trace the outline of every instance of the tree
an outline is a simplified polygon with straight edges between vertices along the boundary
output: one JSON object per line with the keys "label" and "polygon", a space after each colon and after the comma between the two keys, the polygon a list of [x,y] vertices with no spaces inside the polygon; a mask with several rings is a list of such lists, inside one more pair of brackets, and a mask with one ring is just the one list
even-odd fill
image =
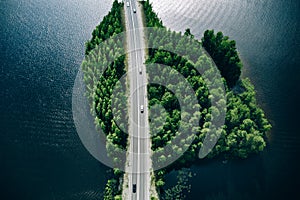
{"label": "tree", "polygon": [[238,81],[241,74],[242,63],[241,62],[239,58],[238,53],[236,49],[236,42],[233,40],[229,40],[229,37],[225,36],[224,37],[222,32],[218,32],[215,36],[214,31],[215,30],[206,30],[202,39],[202,44],[205,49],[210,55],[212,57],[221,73],[221,74],[225,79],[227,83],[227,85],[231,88],[236,85],[237,81]]}

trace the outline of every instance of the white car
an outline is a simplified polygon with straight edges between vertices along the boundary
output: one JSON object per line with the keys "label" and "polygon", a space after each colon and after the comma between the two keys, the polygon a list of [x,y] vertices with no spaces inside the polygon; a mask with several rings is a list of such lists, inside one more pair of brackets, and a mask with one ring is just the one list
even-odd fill
{"label": "white car", "polygon": [[140,106],[141,112],[142,114],[144,111],[144,106],[142,105]]}
{"label": "white car", "polygon": [[136,9],[134,7],[133,12],[136,13]]}
{"label": "white car", "polygon": [[143,69],[139,68],[139,73],[142,74],[142,70]]}
{"label": "white car", "polygon": [[126,4],[128,8],[130,5],[128,1],[127,2]]}

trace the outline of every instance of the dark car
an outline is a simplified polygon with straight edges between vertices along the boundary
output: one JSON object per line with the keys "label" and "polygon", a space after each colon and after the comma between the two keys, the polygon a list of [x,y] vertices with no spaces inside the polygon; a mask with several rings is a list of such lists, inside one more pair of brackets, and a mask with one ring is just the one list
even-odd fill
{"label": "dark car", "polygon": [[136,193],[136,184],[133,184],[133,193]]}

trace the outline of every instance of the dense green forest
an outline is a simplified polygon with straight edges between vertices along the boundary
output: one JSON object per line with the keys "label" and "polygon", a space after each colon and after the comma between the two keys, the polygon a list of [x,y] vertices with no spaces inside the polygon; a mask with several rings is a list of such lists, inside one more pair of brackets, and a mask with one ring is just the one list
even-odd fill
{"label": "dense green forest", "polygon": [[124,4],[125,3],[119,3],[116,1],[114,1],[112,7],[112,8],[107,15],[103,18],[101,22],[93,31],[91,40],[87,41],[85,47],[86,45],[86,50],[85,48],[86,55],[98,45],[112,36],[120,33],[124,31],[124,26],[123,28],[122,21],[121,10]]}
{"label": "dense green forest", "polygon": [[[92,33],[92,39],[86,42],[86,50],[85,48],[86,57],[82,64],[82,70],[84,75],[83,79],[86,86],[86,95],[91,106],[91,113],[95,118],[95,125],[97,130],[102,130],[106,135],[106,146],[109,156],[113,158],[115,163],[124,163],[124,160],[118,160],[114,153],[118,153],[118,150],[126,149],[127,141],[127,123],[128,119],[127,110],[127,104],[126,87],[125,83],[118,82],[121,77],[126,73],[125,64],[124,46],[125,42],[122,37],[109,40],[112,37],[124,31],[124,25],[122,19],[122,14],[124,5],[123,3],[119,3],[115,0],[113,3],[111,11],[104,17],[102,21],[95,29]],[[104,200],[121,199],[121,193],[120,180],[123,176],[123,172],[117,169],[114,169],[109,178],[104,191]]]}
{"label": "dense green forest", "polygon": [[222,75],[225,78],[228,85],[231,88],[236,85],[237,81],[238,81],[241,74],[242,64],[237,51],[236,48],[236,44],[234,40],[229,40],[229,37],[225,36],[224,37],[222,32],[218,32],[217,34],[214,34],[214,30],[206,30],[202,39],[202,45],[212,58],[216,64]]}
{"label": "dense green forest", "polygon": [[113,169],[113,172],[110,172],[110,177],[108,177],[108,180],[105,186],[104,194],[103,199],[106,200],[121,200],[122,198],[122,192],[120,188],[121,183],[121,181],[120,181],[124,173],[117,169]]}
{"label": "dense green forest", "polygon": [[[95,114],[95,122],[97,129],[102,129],[107,136],[107,140],[121,148],[126,149],[127,135],[125,131],[127,131],[127,124],[123,123],[119,124],[119,128],[116,122],[123,122],[127,121],[127,106],[126,87],[124,83],[117,82],[126,72],[125,67],[124,42],[121,37],[112,40],[100,41],[103,39],[115,35],[121,31],[123,31],[122,19],[121,15],[123,4],[116,1],[114,1],[112,9],[109,13],[93,32],[93,36],[91,40],[87,42],[86,49],[87,54],[86,58],[82,64],[82,69],[84,73],[84,81],[86,85],[87,95],[89,101],[92,106],[91,111],[94,116]],[[101,29],[110,26],[110,24],[116,24],[109,34]],[[90,45],[88,44],[95,44],[94,49],[89,49]],[[102,42],[101,45],[98,46],[98,42]],[[114,109],[112,109],[112,105],[114,105]]]}
{"label": "dense green forest", "polygon": [[[153,106],[158,103],[165,107],[166,113],[150,120],[165,121],[164,126],[154,128],[152,136],[152,149],[158,161],[153,160],[158,164],[165,161],[169,157],[159,153],[164,151],[164,147],[177,137],[181,116],[189,117],[192,122],[197,119],[199,120],[199,127],[193,127],[197,133],[187,151],[184,152],[181,146],[173,146],[173,154],[178,155],[182,155],[176,162],[164,169],[159,170],[155,173],[156,177],[156,184],[161,193],[160,195],[163,199],[167,195],[162,189],[164,185],[164,175],[173,169],[179,169],[183,167],[188,167],[194,163],[199,161],[198,154],[200,149],[203,145],[203,141],[206,135],[210,133],[212,137],[220,136],[219,140],[207,157],[212,158],[220,156],[224,159],[246,158],[251,154],[260,152],[266,147],[266,133],[270,130],[271,126],[266,118],[262,109],[257,105],[254,88],[249,79],[240,79],[242,64],[237,52],[235,41],[230,39],[219,32],[215,35],[213,30],[207,30],[204,35],[201,41],[195,42],[189,42],[195,39],[188,28],[184,34],[168,30],[163,26],[161,21],[153,11],[151,5],[148,0],[143,3],[147,26],[154,27],[154,31],[148,31],[147,35],[149,47],[160,47],[158,48],[150,48],[147,63],[157,63],[166,65],[171,67],[182,74],[193,88],[197,96],[199,111],[192,113],[182,113],[175,95],[165,87],[153,84],[148,86],[149,107]],[[221,99],[217,104],[223,106],[211,106],[211,99],[216,98],[220,95],[221,88],[208,89],[202,76],[195,70],[204,66],[211,66],[215,63],[222,76],[222,80],[226,90],[226,101]],[[225,124],[221,128],[217,129],[211,128],[212,110],[216,113],[221,113],[226,112]],[[212,70],[207,70],[208,76],[213,77],[209,80],[218,81],[214,77],[216,72]],[[167,71],[162,68],[160,72],[161,76],[153,78],[158,79],[167,75]],[[174,54],[173,52],[183,52],[194,57],[186,57]],[[176,143],[185,145],[190,138],[184,138]],[[202,45],[211,57],[210,59],[202,49]],[[164,49],[175,49],[172,53]],[[153,73],[147,67],[147,74]],[[224,106],[228,110],[221,110]]]}

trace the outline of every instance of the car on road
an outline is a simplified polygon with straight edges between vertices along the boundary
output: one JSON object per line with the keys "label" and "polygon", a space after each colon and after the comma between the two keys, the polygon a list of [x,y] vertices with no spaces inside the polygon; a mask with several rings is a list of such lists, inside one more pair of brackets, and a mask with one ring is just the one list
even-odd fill
{"label": "car on road", "polygon": [[133,184],[133,193],[136,193],[136,184]]}
{"label": "car on road", "polygon": [[128,8],[130,5],[128,1],[127,2],[126,4]]}
{"label": "car on road", "polygon": [[140,106],[141,112],[142,114],[144,111],[144,106],[142,105]]}
{"label": "car on road", "polygon": [[139,73],[142,74],[142,70],[143,69],[139,68]]}
{"label": "car on road", "polygon": [[134,7],[133,12],[136,13],[136,9]]}

